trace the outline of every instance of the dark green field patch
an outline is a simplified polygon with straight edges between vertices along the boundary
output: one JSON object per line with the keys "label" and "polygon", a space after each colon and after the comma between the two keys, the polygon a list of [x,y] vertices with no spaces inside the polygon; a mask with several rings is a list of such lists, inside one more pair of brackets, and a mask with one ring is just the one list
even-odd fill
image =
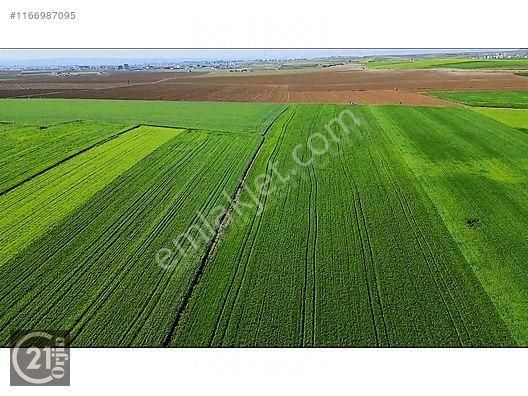
{"label": "dark green field patch", "polygon": [[[315,133],[325,134],[325,125],[347,107],[345,106],[292,106],[271,128],[263,149],[246,183],[250,190],[242,193],[241,202],[251,202],[257,185],[266,174],[278,188],[272,193],[256,193],[264,209],[250,208],[228,226],[177,328],[172,342],[173,346],[483,346],[515,344],[492,303],[449,233],[435,207],[399,152],[386,135],[369,107],[350,107],[361,125],[349,124],[351,134],[337,143],[330,138],[329,150],[313,161],[307,141],[318,142],[318,151],[325,145],[322,137],[310,138]],[[298,165],[295,156],[307,165]]]}
{"label": "dark green field patch", "polygon": [[[528,166],[528,135],[465,109],[449,109],[394,107],[387,107],[374,109],[386,134],[402,152],[407,162],[424,187],[464,255],[495,304],[500,314],[520,345],[528,344],[528,258]],[[478,219],[478,227],[467,227],[470,219]],[[438,136],[442,136],[444,143],[439,143]],[[441,158],[438,152],[445,153]]]}

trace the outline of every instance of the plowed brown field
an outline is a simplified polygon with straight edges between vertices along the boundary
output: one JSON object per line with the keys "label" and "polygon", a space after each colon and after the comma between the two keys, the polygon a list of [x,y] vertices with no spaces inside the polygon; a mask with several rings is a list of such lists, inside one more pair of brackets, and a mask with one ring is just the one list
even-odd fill
{"label": "plowed brown field", "polygon": [[422,95],[421,92],[449,90],[517,90],[528,89],[528,79],[508,72],[435,70],[334,70],[288,73],[279,72],[262,74],[227,75],[175,72],[117,72],[100,75],[73,76],[69,77],[22,75],[0,75],[0,97],[46,97],[69,98],[133,99],[248,102],[339,103],[363,103],[386,104],[399,103],[417,105],[455,105],[447,101]]}

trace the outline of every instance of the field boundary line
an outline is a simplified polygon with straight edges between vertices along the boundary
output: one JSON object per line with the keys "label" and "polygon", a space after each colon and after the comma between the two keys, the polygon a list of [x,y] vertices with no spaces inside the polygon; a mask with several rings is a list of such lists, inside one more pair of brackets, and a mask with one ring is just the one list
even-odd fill
{"label": "field boundary line", "polygon": [[153,127],[162,128],[177,129],[182,130],[200,132],[229,135],[243,135],[247,136],[247,135],[251,136],[253,135],[258,136],[258,134],[254,132],[249,132],[229,131],[221,130],[207,129],[191,127],[187,127],[171,125],[156,124],[146,123],[141,123],[137,125],[140,126]]}
{"label": "field boundary line", "polygon": [[[154,127],[161,128],[178,129],[184,131],[192,131],[218,134],[229,135],[257,135],[253,133],[231,132],[216,130],[208,130],[196,128],[191,128],[175,126],[162,125],[156,124],[138,123],[119,132],[80,150],[81,151],[76,152],[45,168],[12,186],[3,191],[0,191],[0,197],[21,186],[35,178],[60,165],[98,146],[106,143],[128,132],[141,127]],[[83,121],[91,121],[89,120],[73,120],[69,121],[60,122],[54,125]],[[9,122],[2,122],[2,124],[9,124]],[[268,127],[265,132],[267,132]]]}
{"label": "field boundary line", "polygon": [[271,128],[273,124],[277,121],[277,119],[281,116],[289,109],[290,105],[288,104],[281,112],[276,115],[276,116],[272,121],[265,129],[262,135],[262,136],[266,136],[268,132]]}
{"label": "field boundary line", "polygon": [[215,233],[202,257],[200,265],[196,274],[189,288],[184,296],[182,303],[176,314],[173,324],[165,338],[163,343],[163,347],[168,347],[171,340],[195,289],[202,277],[209,260],[213,255],[221,235],[227,224],[234,206],[238,200],[250,171],[256,161],[266,139],[262,138],[256,151],[252,159],[246,168],[242,178],[237,187],[232,197],[231,202],[221,218],[219,224],[216,228]]}
{"label": "field boundary line", "polygon": [[55,163],[45,168],[12,186],[5,190],[0,192],[0,197],[19,187],[41,175],[54,168],[74,158],[79,155],[84,153],[98,146],[106,143],[126,133],[136,129],[142,126],[141,124],[136,124],[133,126],[125,129],[100,141],[98,141],[91,145],[67,157],[62,159]]}
{"label": "field boundary line", "polygon": [[[214,329],[209,342],[209,347],[211,347],[216,336],[225,313],[226,317],[221,336],[220,345],[222,344],[226,336],[231,318],[247,269],[248,264],[252,253],[252,247],[257,236],[263,214],[255,212],[252,217],[251,222],[245,233],[243,243],[239,250],[238,254],[237,263],[228,289]],[[292,113],[281,128],[281,133],[275,144],[267,161],[264,174],[268,174],[269,163],[272,162],[283,143],[287,127],[296,112],[296,106]],[[263,212],[266,204],[266,194],[263,198],[261,193],[258,199],[262,207]],[[230,298],[232,289],[234,294],[231,304],[228,314],[226,310],[227,303]],[[240,281],[235,285],[235,282],[239,275],[240,271]],[[253,242],[249,242],[251,238]],[[264,199],[264,204],[261,203]],[[249,249],[249,252],[245,252]]]}
{"label": "field boundary line", "polygon": [[216,228],[215,233],[202,257],[200,265],[196,274],[183,298],[181,305],[176,314],[173,323],[162,344],[163,347],[168,347],[173,337],[183,315],[186,310],[193,293],[200,281],[205,271],[207,264],[213,255],[222,234],[229,221],[233,209],[240,197],[243,188],[251,170],[256,162],[264,145],[266,135],[271,127],[276,121],[290,106],[286,106],[273,120],[267,127],[262,135],[261,140],[238,185],[232,197],[228,206]]}

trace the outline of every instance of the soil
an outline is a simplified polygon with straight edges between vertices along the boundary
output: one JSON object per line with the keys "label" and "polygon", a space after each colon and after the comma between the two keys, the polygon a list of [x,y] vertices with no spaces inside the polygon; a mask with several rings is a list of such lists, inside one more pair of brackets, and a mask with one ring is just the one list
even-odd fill
{"label": "soil", "polygon": [[435,70],[369,70],[336,69],[324,71],[250,73],[242,75],[233,75],[229,73],[213,73],[157,71],[135,72],[113,72],[100,75],[60,76],[48,75],[23,75],[4,73],[0,74],[0,97],[34,97],[169,100],[255,102],[328,103],[388,104],[399,104],[449,106],[457,105],[451,102],[423,95],[424,92],[435,91],[480,90],[528,90],[528,79],[510,72]]}

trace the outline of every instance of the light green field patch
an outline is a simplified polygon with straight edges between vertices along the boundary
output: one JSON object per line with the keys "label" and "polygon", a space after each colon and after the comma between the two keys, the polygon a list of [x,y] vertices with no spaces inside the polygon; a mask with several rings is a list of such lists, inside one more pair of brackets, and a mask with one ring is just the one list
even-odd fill
{"label": "light green field patch", "polygon": [[380,69],[419,69],[442,68],[469,69],[521,69],[528,68],[528,59],[490,59],[492,60],[480,59],[459,58],[455,59],[433,59],[410,61],[375,61],[367,63],[369,68]]}
{"label": "light green field patch", "polygon": [[0,173],[2,177],[0,181],[0,194],[24,181],[78,152],[87,149],[96,143],[104,141],[122,132],[132,126],[118,123],[77,121],[52,125],[46,124],[29,125],[13,124],[0,124]]}
{"label": "light green field patch", "polygon": [[479,164],[479,170],[483,175],[491,180],[496,182],[518,184],[524,182],[525,178],[503,163],[499,161],[495,160],[485,161]]}
{"label": "light green field patch", "polygon": [[140,127],[79,155],[64,163],[42,174],[0,197],[0,266],[18,251],[76,209],[113,180],[140,160],[180,133],[180,129],[149,127]]}
{"label": "light green field patch", "polygon": [[[466,176],[480,177],[492,181],[511,184],[517,184],[525,182],[525,177],[518,171],[514,170],[497,159],[486,159],[462,161],[458,161],[451,159],[446,160],[437,161],[442,164],[442,168],[433,168],[427,169],[427,177],[445,177],[447,172],[451,177]],[[414,160],[427,168],[427,162],[418,158]],[[519,161],[526,167],[528,167],[528,161]]]}
{"label": "light green field patch", "polygon": [[472,92],[433,92],[428,94],[428,95],[456,102],[475,107],[503,108],[520,109],[528,109],[528,91],[476,91]]}
{"label": "light green field patch", "polygon": [[528,131],[528,109],[506,109],[484,108],[475,108],[474,111],[512,127],[526,131]]}

